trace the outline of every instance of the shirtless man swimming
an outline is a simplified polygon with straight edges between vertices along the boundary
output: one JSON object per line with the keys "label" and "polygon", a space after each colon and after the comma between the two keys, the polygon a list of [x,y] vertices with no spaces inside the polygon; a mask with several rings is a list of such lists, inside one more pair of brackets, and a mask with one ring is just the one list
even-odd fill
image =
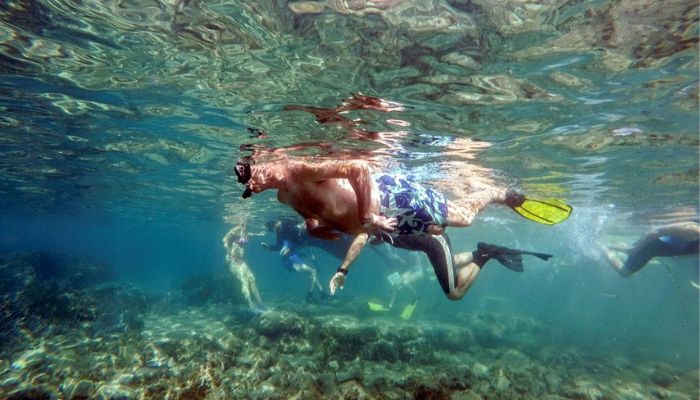
{"label": "shirtless man swimming", "polygon": [[[505,204],[525,216],[524,203],[530,200],[517,193],[498,187],[488,189],[482,188],[457,201],[447,200],[443,194],[403,176],[380,173],[373,173],[370,161],[360,160],[338,160],[311,162],[306,160],[286,158],[276,162],[251,165],[250,160],[239,160],[236,166],[236,174],[239,182],[245,184],[244,198],[269,189],[277,189],[277,197],[279,201],[290,206],[304,218],[309,234],[326,239],[337,239],[340,232],[355,235],[344,260],[331,280],[330,291],[333,295],[338,287],[342,288],[350,265],[368,241],[371,235],[381,236],[392,235],[441,235],[447,227],[467,227],[472,223],[477,214],[489,204],[496,203]],[[564,221],[572,209],[561,202],[553,206],[561,214],[543,223],[555,223]],[[537,218],[541,223],[543,218]]]}

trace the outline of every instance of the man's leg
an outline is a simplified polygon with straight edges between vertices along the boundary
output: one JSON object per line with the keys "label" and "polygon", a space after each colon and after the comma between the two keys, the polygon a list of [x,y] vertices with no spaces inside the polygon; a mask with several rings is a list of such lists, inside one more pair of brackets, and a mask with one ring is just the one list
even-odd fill
{"label": "man's leg", "polygon": [[452,300],[459,300],[465,295],[477,277],[481,269],[481,268],[474,260],[472,251],[453,255],[453,263],[456,269],[458,269],[455,288],[450,291],[447,295],[448,298]]}
{"label": "man's leg", "polygon": [[453,256],[451,252],[451,247],[446,235],[439,236],[400,235],[393,240],[392,244],[397,247],[415,251],[421,251],[425,253],[430,261],[436,276],[446,296],[452,300],[458,300],[462,298],[476,278],[480,270],[479,266],[473,259],[472,252],[461,253]]}
{"label": "man's leg", "polygon": [[470,194],[468,200],[462,201],[452,201],[448,200],[448,206],[447,225],[455,227],[466,227],[471,225],[476,216],[487,206],[494,203],[504,203],[506,198],[507,189],[484,189],[476,193]]}
{"label": "man's leg", "polygon": [[466,293],[469,289],[477,277],[481,269],[477,264],[472,262],[460,268],[457,273],[457,278],[456,287],[449,292],[446,296],[451,300],[458,300],[462,298]]}
{"label": "man's leg", "polygon": [[394,287],[392,287],[392,292],[391,296],[390,301],[387,308],[392,309],[398,292],[398,288]]}
{"label": "man's leg", "polygon": [[599,247],[603,256],[613,268],[616,272],[622,276],[626,276],[630,274],[624,270],[624,263],[621,258],[617,256],[614,251],[609,249],[600,243]]}
{"label": "man's leg", "polygon": [[262,306],[263,304],[259,290],[257,286],[255,277],[251,274],[249,282],[250,289],[249,290],[257,303],[258,306]]}
{"label": "man's leg", "polygon": [[238,268],[232,269],[232,272],[236,271],[235,272],[236,277],[239,281],[241,285],[241,292],[248,304],[250,308],[254,308],[255,306],[251,296],[250,286],[246,276],[243,270],[238,265]]}
{"label": "man's leg", "polygon": [[305,264],[295,264],[295,268],[299,268],[296,270],[305,272],[309,274],[311,279],[311,286],[309,290],[309,294],[313,292],[314,288],[318,288],[319,292],[323,292],[323,288],[317,278],[317,273],[315,269],[311,267],[304,263]]}
{"label": "man's leg", "polygon": [[624,261],[613,251],[601,244],[599,244],[602,254],[613,268],[623,277],[626,277],[636,272],[646,265],[658,252],[658,245],[656,245],[656,239],[652,240],[642,240],[632,248],[623,252],[627,253],[627,257]]}

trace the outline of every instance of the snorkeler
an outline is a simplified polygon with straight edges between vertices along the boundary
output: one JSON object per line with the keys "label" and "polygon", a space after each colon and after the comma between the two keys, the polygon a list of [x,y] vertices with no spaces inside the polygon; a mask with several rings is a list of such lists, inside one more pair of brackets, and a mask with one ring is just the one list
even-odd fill
{"label": "snorkeler", "polygon": [[[670,257],[690,255],[698,256],[700,233],[700,225],[694,221],[687,221],[667,225],[650,231],[630,248],[612,247],[599,244],[603,255],[618,274],[624,277],[629,276],[643,268],[650,260],[656,257]],[[624,261],[617,253],[623,253],[627,255]],[[693,283],[696,288],[698,283]]]}
{"label": "snorkeler", "polygon": [[387,306],[381,304],[373,301],[368,302],[369,310],[377,312],[389,311],[393,309],[397,296],[402,291],[409,291],[411,298],[409,304],[404,307],[401,312],[400,317],[405,320],[409,320],[412,316],[418,303],[419,297],[418,293],[412,285],[425,277],[424,269],[420,261],[417,259],[419,255],[415,251],[410,253],[411,258],[406,260],[405,264],[413,265],[408,270],[401,272],[396,271],[387,276],[387,280],[390,286],[391,294],[389,302]]}
{"label": "snorkeler", "polygon": [[267,249],[273,251],[280,251],[285,245],[291,249],[297,251],[303,248],[317,248],[325,251],[336,258],[343,259],[352,238],[350,235],[341,235],[338,240],[324,240],[311,236],[305,229],[304,222],[294,218],[284,217],[265,222],[267,230],[275,234],[275,243],[271,244],[263,242],[262,246]]}
{"label": "snorkeler", "polygon": [[[321,300],[327,299],[327,295],[318,282],[316,270],[308,265],[304,260],[308,256],[302,255],[303,251],[311,248],[320,249],[342,261],[353,238],[351,235],[341,234],[338,240],[324,240],[312,236],[306,231],[303,221],[292,218],[285,217],[265,222],[267,229],[275,234],[275,243],[271,244],[263,242],[262,246],[266,249],[279,252],[282,257],[283,265],[289,270],[309,273],[311,277],[311,287],[307,295],[307,302],[312,301],[314,289],[318,288]],[[383,257],[393,263],[402,261],[397,255],[383,250],[382,246],[372,247]]]}
{"label": "snorkeler", "polygon": [[314,288],[318,290],[320,299],[325,300],[327,296],[317,277],[317,273],[316,269],[310,266],[305,262],[303,257],[298,253],[298,249],[305,246],[311,239],[301,227],[299,221],[289,218],[283,218],[273,221],[269,221],[265,224],[268,229],[276,233],[276,241],[273,245],[263,242],[262,246],[269,250],[278,251],[282,259],[283,266],[289,271],[304,272],[310,275],[311,285],[307,293],[306,301],[310,303],[313,301]]}
{"label": "snorkeler", "polygon": [[532,200],[518,193],[499,187],[482,188],[467,194],[461,199],[450,201],[441,193],[403,176],[378,173],[373,174],[371,161],[365,160],[337,160],[317,162],[301,159],[285,158],[275,162],[255,164],[253,159],[238,160],[235,171],[239,182],[245,184],[244,199],[268,189],[277,189],[277,197],[280,202],[287,204],[305,218],[307,230],[311,235],[326,239],[338,239],[341,233],[356,235],[344,259],[331,281],[330,291],[333,295],[338,287],[342,287],[349,267],[369,240],[370,235],[381,236],[389,235],[393,238],[441,235],[446,227],[468,227],[480,211],[490,204],[496,203],[506,205],[524,217],[545,224],[555,224],[563,221],[570,215],[571,207],[558,200]]}
{"label": "snorkeler", "polygon": [[229,270],[232,274],[241,284],[241,292],[246,300],[250,308],[254,310],[258,310],[263,308],[261,297],[257,287],[255,277],[244,259],[245,251],[245,246],[248,242],[247,222],[243,222],[238,225],[231,228],[222,240],[224,246],[226,250],[226,258]]}
{"label": "snorkeler", "polygon": [[[440,235],[399,235],[393,239],[393,246],[405,249],[424,252],[430,261],[438,281],[447,297],[452,300],[460,300],[472,285],[483,267],[489,260],[494,259],[506,267],[516,272],[522,272],[524,268],[522,262],[522,255],[531,255],[546,261],[553,256],[549,254],[514,249],[478,242],[476,251],[453,254],[449,237],[445,234]],[[337,287],[342,287],[344,276]]]}
{"label": "snorkeler", "polygon": [[327,296],[317,277],[317,271],[313,267],[309,266],[299,254],[291,248],[288,242],[285,242],[279,252],[279,253],[283,260],[283,264],[288,271],[304,272],[309,274],[311,282],[311,285],[307,293],[306,300],[310,304],[313,300],[314,289],[318,289],[320,300],[326,300]]}

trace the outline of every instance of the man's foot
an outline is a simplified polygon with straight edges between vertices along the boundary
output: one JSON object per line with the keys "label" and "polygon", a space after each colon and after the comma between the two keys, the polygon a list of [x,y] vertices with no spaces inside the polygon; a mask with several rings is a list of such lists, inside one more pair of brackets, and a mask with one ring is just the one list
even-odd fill
{"label": "man's foot", "polygon": [[504,204],[512,208],[518,207],[522,205],[525,201],[526,200],[525,196],[520,193],[517,192],[512,190],[508,190],[505,199]]}

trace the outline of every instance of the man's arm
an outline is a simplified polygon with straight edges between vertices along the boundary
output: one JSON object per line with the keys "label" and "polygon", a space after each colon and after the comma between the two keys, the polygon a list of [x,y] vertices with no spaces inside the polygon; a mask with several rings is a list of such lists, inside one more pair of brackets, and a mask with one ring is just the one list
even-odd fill
{"label": "man's arm", "polygon": [[330,284],[330,292],[332,296],[338,288],[343,288],[346,275],[352,262],[356,259],[359,254],[368,241],[369,235],[364,232],[357,235],[351,244],[347,252],[345,257],[337,271],[332,278]]}

